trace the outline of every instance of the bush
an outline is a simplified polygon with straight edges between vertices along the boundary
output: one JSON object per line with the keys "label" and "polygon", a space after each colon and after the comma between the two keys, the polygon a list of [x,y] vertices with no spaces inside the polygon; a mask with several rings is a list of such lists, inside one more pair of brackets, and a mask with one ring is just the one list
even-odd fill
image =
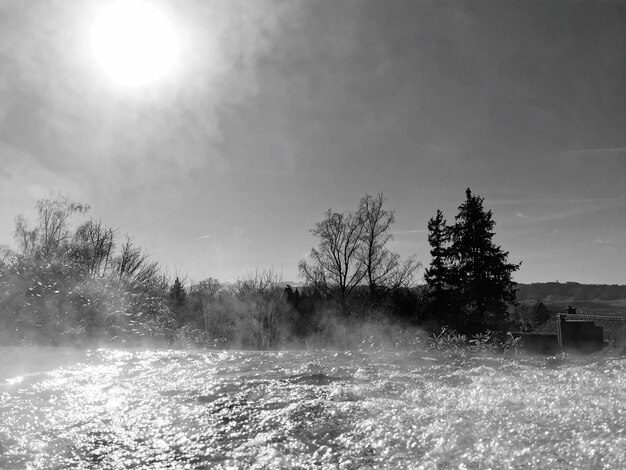
{"label": "bush", "polygon": [[428,342],[426,349],[428,350],[447,351],[451,350],[456,351],[460,350],[474,352],[484,351],[495,352],[503,352],[507,349],[515,349],[516,351],[519,346],[519,338],[514,338],[509,332],[505,338],[500,337],[501,335],[490,330],[472,335],[470,339],[465,335],[459,333],[447,327],[443,327],[438,335],[433,333]]}
{"label": "bush", "polygon": [[269,269],[268,271],[258,272],[244,280],[240,280],[231,290],[233,307],[236,314],[235,323],[238,339],[242,347],[263,350],[276,348],[284,344],[293,331],[297,314],[292,305],[287,302],[279,276]]}

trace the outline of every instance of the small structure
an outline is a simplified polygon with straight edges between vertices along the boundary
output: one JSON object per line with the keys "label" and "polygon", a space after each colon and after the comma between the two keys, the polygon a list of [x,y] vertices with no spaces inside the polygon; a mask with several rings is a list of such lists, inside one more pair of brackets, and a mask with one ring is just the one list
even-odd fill
{"label": "small structure", "polygon": [[556,326],[558,343],[562,349],[571,349],[583,352],[593,352],[601,349],[604,345],[603,328],[595,325],[593,320],[589,319],[581,319],[582,315],[577,315],[575,308],[569,307],[567,313],[557,313]]}
{"label": "small structure", "polygon": [[[544,354],[555,354],[562,351],[575,351],[585,353],[600,351],[606,344],[603,335],[605,329],[612,332],[612,337],[619,336],[620,328],[616,324],[623,324],[626,320],[626,316],[620,314],[598,313],[576,313],[576,308],[568,307],[566,312],[558,313],[555,319],[545,323],[540,330],[531,333],[519,332],[515,334],[521,336],[521,341],[525,350]],[[615,340],[608,345],[615,349]]]}

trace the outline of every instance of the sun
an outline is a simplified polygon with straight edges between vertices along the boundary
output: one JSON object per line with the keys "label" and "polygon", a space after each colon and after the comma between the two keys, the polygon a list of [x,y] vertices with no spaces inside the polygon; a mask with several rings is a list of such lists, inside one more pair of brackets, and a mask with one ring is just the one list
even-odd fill
{"label": "sun", "polygon": [[116,0],[101,7],[91,29],[91,51],[100,68],[115,82],[121,86],[132,87],[144,86],[159,80],[172,71],[177,62],[180,51],[180,41],[173,25],[167,16],[152,3],[146,0]]}

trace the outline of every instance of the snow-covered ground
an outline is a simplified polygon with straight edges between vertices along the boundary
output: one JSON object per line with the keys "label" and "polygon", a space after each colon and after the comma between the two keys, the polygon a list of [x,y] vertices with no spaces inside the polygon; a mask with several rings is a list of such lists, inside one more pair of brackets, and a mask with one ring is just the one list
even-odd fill
{"label": "snow-covered ground", "polygon": [[[122,351],[106,349],[87,352],[49,350],[43,354],[0,348],[3,359],[14,358],[0,368],[0,469],[77,469],[340,468],[626,468],[626,358],[585,359],[532,357],[454,357],[416,352],[351,353],[337,352],[256,352]],[[33,361],[26,361],[26,355],[35,353]]]}

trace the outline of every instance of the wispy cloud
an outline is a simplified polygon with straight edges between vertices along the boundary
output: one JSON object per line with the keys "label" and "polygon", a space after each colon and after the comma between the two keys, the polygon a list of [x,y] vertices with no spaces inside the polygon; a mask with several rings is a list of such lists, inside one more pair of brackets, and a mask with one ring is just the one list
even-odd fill
{"label": "wispy cloud", "polygon": [[[485,201],[492,206],[513,206],[517,205],[519,206],[523,205],[527,206],[532,205],[538,205],[566,203],[591,203],[614,202],[626,201],[626,197],[595,197],[579,198],[565,199],[554,196],[553,197],[533,198],[522,198],[500,199],[494,199]],[[520,214],[525,215],[519,211],[516,215]]]}
{"label": "wispy cloud", "polygon": [[538,223],[551,221],[589,214],[610,211],[614,211],[623,208],[626,204],[626,198],[601,198],[579,199],[574,199],[563,201],[553,200],[553,211],[535,216],[530,216],[522,212],[515,212],[516,219],[521,219],[518,223]]}
{"label": "wispy cloud", "polygon": [[422,233],[428,231],[425,229],[416,229],[414,230],[405,230],[392,232],[392,235],[411,234],[418,233]]}
{"label": "wispy cloud", "polygon": [[626,198],[621,198],[614,197],[610,198],[591,198],[575,199],[571,199],[567,202],[574,203],[580,203],[597,202],[618,201],[624,200]]}
{"label": "wispy cloud", "polygon": [[597,238],[591,242],[605,249],[616,252],[618,251],[613,245],[616,243],[612,240],[607,240],[599,238]]}
{"label": "wispy cloud", "polygon": [[541,217],[529,216],[521,212],[517,212],[515,215],[517,218],[525,220],[529,222],[542,222],[554,220],[559,219],[566,217],[570,215],[576,215],[572,213],[554,213],[542,216]]}
{"label": "wispy cloud", "polygon": [[486,201],[489,205],[494,206],[524,205],[535,204],[539,204],[547,202],[552,202],[555,198],[527,198],[521,197],[519,198],[501,198],[487,199]]}

